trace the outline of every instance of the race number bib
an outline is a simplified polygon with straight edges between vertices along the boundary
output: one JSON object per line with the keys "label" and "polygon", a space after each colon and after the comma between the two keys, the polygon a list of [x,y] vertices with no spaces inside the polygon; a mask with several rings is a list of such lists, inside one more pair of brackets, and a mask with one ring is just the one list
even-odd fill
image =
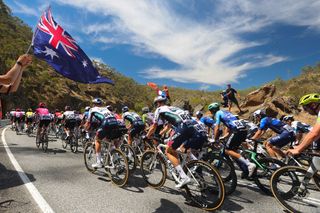
{"label": "race number bib", "polygon": [[238,129],[245,129],[245,124],[239,120],[234,120],[236,121],[232,121],[233,125]]}

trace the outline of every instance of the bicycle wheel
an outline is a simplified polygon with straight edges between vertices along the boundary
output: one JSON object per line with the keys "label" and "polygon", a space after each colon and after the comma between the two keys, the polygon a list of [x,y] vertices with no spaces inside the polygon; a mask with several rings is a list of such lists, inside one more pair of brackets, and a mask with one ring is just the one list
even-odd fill
{"label": "bicycle wheel", "polygon": [[135,171],[137,163],[137,161],[135,153],[133,149],[130,145],[126,144],[121,144],[120,149],[126,156],[127,158],[129,169],[130,174],[131,174]]}
{"label": "bicycle wheel", "polygon": [[270,181],[272,193],[278,202],[288,211],[297,213],[302,212],[319,212],[320,205],[317,201],[317,197],[319,200],[319,190],[315,183],[316,179],[312,179],[309,183],[307,187],[307,191],[303,191],[299,192],[300,185],[307,171],[307,169],[301,167],[293,166],[286,166],[281,168],[275,172],[272,176]]}
{"label": "bicycle wheel", "polygon": [[36,147],[39,149],[41,141],[40,142],[40,137],[38,134],[36,137]]}
{"label": "bicycle wheel", "polygon": [[109,165],[106,165],[105,163],[105,168],[108,168],[108,171],[110,175],[111,181],[116,185],[120,187],[124,186],[127,183],[129,174],[128,163],[126,156],[121,150],[115,149],[110,152],[110,157],[106,163]]}
{"label": "bicycle wheel", "polygon": [[262,158],[264,159],[259,159],[258,162],[260,164],[256,164],[257,166],[253,174],[253,178],[256,184],[264,193],[268,195],[272,195],[272,193],[270,187],[270,180],[273,173],[273,172],[282,167],[286,165],[282,161],[272,158]]}
{"label": "bicycle wheel", "polygon": [[154,188],[159,188],[163,186],[166,180],[167,174],[166,168],[166,164],[164,160],[160,154],[152,150],[147,150],[142,156],[141,158],[140,167],[142,174],[143,179],[147,182],[148,185]]}
{"label": "bicycle wheel", "polygon": [[72,136],[71,137],[69,141],[70,143],[70,148],[73,153],[77,153],[78,149],[78,142],[76,138]]}
{"label": "bicycle wheel", "polygon": [[92,172],[96,171],[96,169],[92,167],[92,164],[96,163],[96,158],[95,143],[93,142],[87,142],[83,152],[84,156],[84,162],[86,167],[88,171]]}
{"label": "bicycle wheel", "polygon": [[216,210],[221,207],[225,199],[225,190],[223,182],[221,177],[218,171],[208,163],[198,160],[190,161],[184,166],[184,170],[191,180],[189,184],[184,187],[187,193],[193,203],[199,207],[205,210],[210,211]]}
{"label": "bicycle wheel", "polygon": [[220,156],[214,155],[213,154],[209,156],[208,163],[218,170],[221,176],[225,186],[225,191],[226,195],[229,195],[235,191],[237,184],[237,177],[233,163],[230,159],[230,161]]}
{"label": "bicycle wheel", "polygon": [[45,152],[47,152],[48,146],[48,137],[47,133],[43,133],[42,137],[41,135],[42,146],[42,150]]}
{"label": "bicycle wheel", "polygon": [[65,150],[66,149],[68,144],[68,140],[65,139],[66,135],[64,134],[61,135],[62,146]]}

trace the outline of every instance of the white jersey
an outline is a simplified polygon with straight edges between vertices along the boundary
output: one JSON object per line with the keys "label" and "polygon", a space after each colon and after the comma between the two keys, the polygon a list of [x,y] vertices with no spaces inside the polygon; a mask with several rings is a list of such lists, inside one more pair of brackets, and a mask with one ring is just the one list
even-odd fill
{"label": "white jersey", "polygon": [[63,117],[67,120],[71,120],[76,118],[74,111],[66,111],[63,113]]}
{"label": "white jersey", "polygon": [[[99,120],[101,122],[105,119],[107,119],[113,122],[114,120],[117,121],[115,114],[110,111],[109,111],[107,107],[94,107],[89,110],[88,119],[91,123],[93,121],[94,123],[94,119]],[[91,119],[93,120],[90,120]]]}
{"label": "white jersey", "polygon": [[130,124],[134,124],[134,125],[138,124],[140,125],[144,125],[144,124],[141,117],[136,113],[134,112],[125,112],[122,116],[123,120],[126,120],[130,122]]}
{"label": "white jersey", "polygon": [[156,123],[159,125],[160,120],[162,119],[169,122],[171,124],[175,126],[176,126],[181,123],[193,122],[191,117],[188,113],[181,109],[176,107],[168,106],[162,106],[158,108],[157,108],[155,112],[154,119],[154,123]]}
{"label": "white jersey", "polygon": [[298,121],[294,121],[291,123],[291,127],[292,127],[295,134],[300,133],[298,132],[305,133],[306,133],[312,130],[312,126],[309,125]]}

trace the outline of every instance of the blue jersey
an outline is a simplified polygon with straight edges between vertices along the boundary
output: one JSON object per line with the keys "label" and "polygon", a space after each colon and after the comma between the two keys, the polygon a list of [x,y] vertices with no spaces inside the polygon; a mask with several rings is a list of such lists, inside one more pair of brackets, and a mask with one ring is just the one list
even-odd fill
{"label": "blue jersey", "polygon": [[231,113],[228,111],[220,110],[216,112],[215,117],[215,125],[220,125],[221,123],[221,122],[227,127],[231,130],[236,130],[245,128],[243,124],[240,122],[238,122],[238,119]]}
{"label": "blue jersey", "polygon": [[283,127],[288,125],[275,118],[267,117],[261,119],[259,129],[262,130],[267,130],[269,128],[278,134],[280,134],[285,130],[287,130]]}
{"label": "blue jersey", "polygon": [[85,111],[83,115],[83,119],[87,120],[88,119],[89,111]]}
{"label": "blue jersey", "polygon": [[200,122],[211,128],[212,127],[214,126],[215,122],[211,117],[202,117],[200,120]]}

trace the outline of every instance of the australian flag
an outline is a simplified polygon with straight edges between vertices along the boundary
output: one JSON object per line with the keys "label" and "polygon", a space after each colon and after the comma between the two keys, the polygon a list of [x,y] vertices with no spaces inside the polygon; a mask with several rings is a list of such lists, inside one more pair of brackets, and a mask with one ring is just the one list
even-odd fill
{"label": "australian flag", "polygon": [[39,58],[44,60],[48,63],[59,73],[67,78],[78,82],[85,83],[93,84],[102,83],[106,83],[113,84],[113,80],[100,76],[99,73],[93,65],[91,61],[81,48],[77,44],[75,40],[59,25],[54,21],[50,8],[48,8],[42,15],[36,29],[34,33],[33,41],[34,55]]}

